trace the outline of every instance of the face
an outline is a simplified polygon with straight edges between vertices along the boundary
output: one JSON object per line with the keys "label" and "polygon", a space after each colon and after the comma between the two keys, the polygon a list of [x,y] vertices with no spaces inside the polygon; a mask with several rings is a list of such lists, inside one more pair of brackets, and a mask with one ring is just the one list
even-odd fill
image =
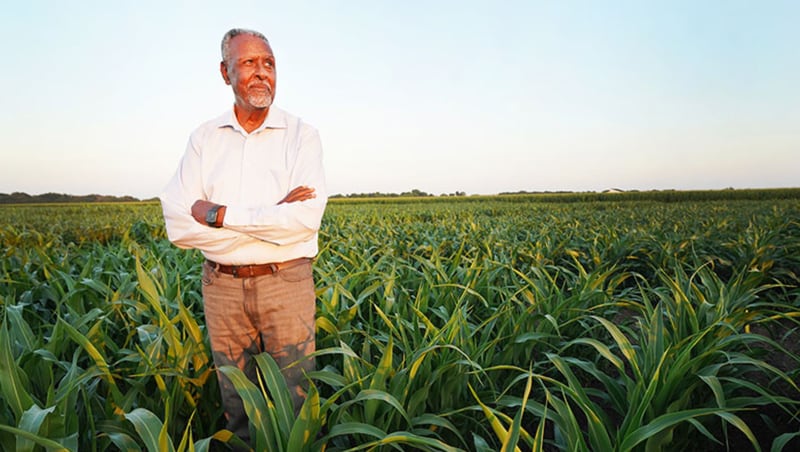
{"label": "face", "polygon": [[257,37],[242,34],[234,37],[230,42],[230,56],[229,61],[223,61],[220,66],[221,73],[227,84],[231,85],[235,96],[237,107],[245,109],[264,109],[270,106],[274,97],[276,80],[275,61],[273,53],[269,45]]}

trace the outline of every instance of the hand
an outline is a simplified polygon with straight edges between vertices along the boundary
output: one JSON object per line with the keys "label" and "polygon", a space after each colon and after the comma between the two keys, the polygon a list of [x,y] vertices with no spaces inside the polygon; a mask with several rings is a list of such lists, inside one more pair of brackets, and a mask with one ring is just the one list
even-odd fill
{"label": "hand", "polygon": [[193,217],[199,224],[207,225],[206,220],[206,215],[209,210],[217,204],[204,200],[198,200],[192,205],[191,212]]}
{"label": "hand", "polygon": [[290,191],[278,204],[298,202],[307,200],[312,199],[316,197],[314,188],[305,186],[299,186]]}

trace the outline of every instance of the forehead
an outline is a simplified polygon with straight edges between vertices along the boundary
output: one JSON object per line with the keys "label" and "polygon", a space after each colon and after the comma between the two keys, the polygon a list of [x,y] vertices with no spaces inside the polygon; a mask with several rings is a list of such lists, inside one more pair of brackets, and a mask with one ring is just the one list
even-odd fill
{"label": "forehead", "polygon": [[230,48],[231,58],[235,60],[240,59],[246,56],[249,57],[258,56],[267,57],[265,56],[274,57],[271,47],[260,38],[251,35],[241,34],[243,35],[238,35],[231,39],[230,44]]}

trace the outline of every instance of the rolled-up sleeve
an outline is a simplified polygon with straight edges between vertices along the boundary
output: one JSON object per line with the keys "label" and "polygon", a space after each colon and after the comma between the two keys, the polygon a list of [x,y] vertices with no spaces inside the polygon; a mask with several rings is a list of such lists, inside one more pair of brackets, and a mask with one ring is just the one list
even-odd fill
{"label": "rolled-up sleeve", "polygon": [[219,228],[214,228],[198,223],[191,214],[191,207],[197,199],[207,199],[202,188],[202,176],[200,155],[197,143],[197,138],[194,134],[190,139],[185,153],[176,172],[160,196],[161,205],[168,237],[171,242],[180,248],[194,248],[219,254],[223,254],[239,247],[247,237],[236,231]]}

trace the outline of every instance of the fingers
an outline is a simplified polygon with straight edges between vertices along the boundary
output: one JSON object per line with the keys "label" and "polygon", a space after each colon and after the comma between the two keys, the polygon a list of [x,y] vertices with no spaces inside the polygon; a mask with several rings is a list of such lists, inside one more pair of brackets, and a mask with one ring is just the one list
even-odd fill
{"label": "fingers", "polygon": [[314,194],[315,190],[309,187],[302,186],[298,187],[291,192],[292,197],[296,200],[304,200],[313,198],[316,195]]}
{"label": "fingers", "polygon": [[299,202],[315,198],[315,189],[312,187],[303,186],[299,186],[290,191],[278,204],[286,203]]}

